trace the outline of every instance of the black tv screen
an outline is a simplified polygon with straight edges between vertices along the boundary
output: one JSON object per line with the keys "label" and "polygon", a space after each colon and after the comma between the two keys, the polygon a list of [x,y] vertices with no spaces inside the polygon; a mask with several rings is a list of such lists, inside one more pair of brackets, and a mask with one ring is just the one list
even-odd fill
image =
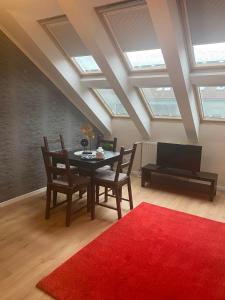
{"label": "black tv screen", "polygon": [[191,145],[175,144],[158,142],[157,147],[157,165],[158,165],[165,168],[171,168],[182,169],[191,171],[195,172],[199,172],[200,170],[201,160],[202,146]]}

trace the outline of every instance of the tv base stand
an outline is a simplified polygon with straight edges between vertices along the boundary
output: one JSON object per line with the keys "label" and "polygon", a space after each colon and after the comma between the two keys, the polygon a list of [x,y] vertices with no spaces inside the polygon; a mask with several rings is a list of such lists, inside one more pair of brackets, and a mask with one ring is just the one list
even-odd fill
{"label": "tv base stand", "polygon": [[215,173],[203,172],[194,172],[186,170],[175,169],[169,168],[164,168],[160,166],[153,164],[149,164],[143,167],[142,168],[141,184],[143,188],[144,187],[146,183],[150,183],[151,181],[151,174],[154,173],[162,174],[167,175],[189,179],[191,179],[195,181],[205,182],[209,182],[210,186],[209,193],[209,198],[212,202],[216,194],[218,176],[219,175]]}

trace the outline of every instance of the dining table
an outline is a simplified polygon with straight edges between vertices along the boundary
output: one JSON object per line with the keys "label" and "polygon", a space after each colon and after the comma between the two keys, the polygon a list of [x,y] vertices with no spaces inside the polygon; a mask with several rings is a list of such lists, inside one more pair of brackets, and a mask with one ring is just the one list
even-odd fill
{"label": "dining table", "polygon": [[90,159],[86,159],[82,157],[81,153],[83,152],[81,151],[68,150],[68,156],[70,164],[70,165],[78,167],[80,171],[81,175],[85,175],[89,177],[90,178],[91,192],[91,218],[94,219],[95,217],[95,182],[94,177],[95,179],[96,170],[107,165],[111,165],[119,160],[120,153],[118,152],[108,151],[104,151],[104,158],[98,159],[95,157]]}

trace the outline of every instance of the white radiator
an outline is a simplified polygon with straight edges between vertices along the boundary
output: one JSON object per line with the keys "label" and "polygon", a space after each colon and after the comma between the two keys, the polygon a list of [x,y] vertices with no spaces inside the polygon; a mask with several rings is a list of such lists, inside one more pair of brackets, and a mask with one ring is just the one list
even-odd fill
{"label": "white radiator", "polygon": [[137,142],[138,145],[134,161],[133,169],[132,173],[134,174],[138,174],[138,176],[141,176],[141,168],[146,165],[150,163],[154,164],[156,163],[157,147],[157,142],[141,141]]}
{"label": "white radiator", "polygon": [[142,147],[141,160],[141,167],[142,167],[149,163],[155,164],[156,163],[157,147],[157,142],[147,142],[143,141],[141,147]]}

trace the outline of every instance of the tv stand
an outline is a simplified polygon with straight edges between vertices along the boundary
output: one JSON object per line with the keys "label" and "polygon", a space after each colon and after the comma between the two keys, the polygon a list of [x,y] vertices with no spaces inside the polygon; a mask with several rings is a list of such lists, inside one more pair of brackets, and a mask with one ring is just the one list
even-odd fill
{"label": "tv stand", "polygon": [[214,173],[204,172],[194,172],[187,170],[176,169],[163,167],[158,165],[153,164],[149,164],[143,167],[142,168],[142,172],[141,183],[142,187],[144,187],[146,182],[150,184],[151,180],[151,174],[154,173],[162,174],[171,176],[180,177],[197,181],[202,181],[211,183],[210,184],[209,194],[209,198],[212,202],[214,200],[213,199],[216,194],[218,175],[218,174]]}

